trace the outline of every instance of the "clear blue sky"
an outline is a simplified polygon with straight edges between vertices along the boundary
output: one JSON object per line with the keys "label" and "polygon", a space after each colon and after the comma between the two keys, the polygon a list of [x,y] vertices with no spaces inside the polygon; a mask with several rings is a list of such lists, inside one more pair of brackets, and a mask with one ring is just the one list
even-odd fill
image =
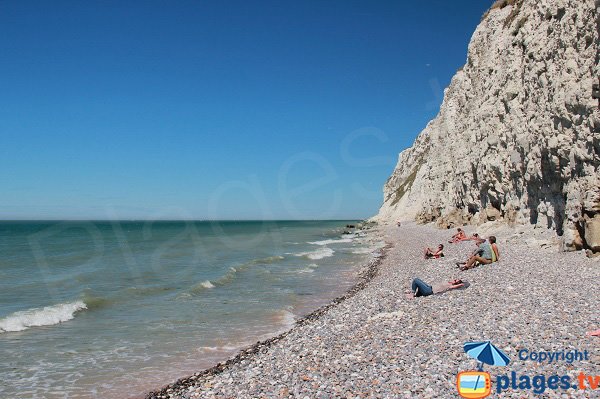
{"label": "clear blue sky", "polygon": [[0,219],[76,219],[137,218],[260,219],[364,218],[375,214],[382,201],[382,186],[392,171],[399,152],[409,145],[439,109],[444,88],[466,59],[467,44],[482,15],[493,1],[454,0],[405,1],[96,1],[7,1],[0,2]]}

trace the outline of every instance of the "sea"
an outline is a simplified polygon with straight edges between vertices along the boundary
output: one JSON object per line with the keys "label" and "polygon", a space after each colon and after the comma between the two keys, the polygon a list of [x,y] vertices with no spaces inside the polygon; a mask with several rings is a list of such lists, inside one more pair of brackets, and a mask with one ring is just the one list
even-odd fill
{"label": "sea", "polygon": [[0,222],[0,398],[22,399],[125,398],[143,398],[145,393],[223,361],[244,347],[289,329],[297,319],[340,295],[356,283],[358,271],[383,244],[362,231],[345,228],[358,221],[325,221],[213,222],[128,221],[8,222]]}

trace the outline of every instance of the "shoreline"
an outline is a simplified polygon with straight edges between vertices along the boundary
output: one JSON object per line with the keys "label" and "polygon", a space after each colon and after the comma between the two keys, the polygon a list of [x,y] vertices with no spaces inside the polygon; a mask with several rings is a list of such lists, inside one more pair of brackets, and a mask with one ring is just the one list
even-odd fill
{"label": "shoreline", "polygon": [[[586,258],[584,253],[565,253],[550,245],[545,230],[534,231],[491,224],[477,227],[466,226],[467,233],[479,232],[484,236],[497,235],[501,261],[464,272],[457,271],[455,263],[466,258],[474,249],[474,242],[447,244],[451,231],[438,229],[432,226],[408,223],[401,226],[378,226],[387,245],[381,257],[372,260],[367,276],[349,293],[302,318],[287,332],[247,348],[226,362],[177,381],[147,395],[146,399],[206,399],[309,398],[313,399],[404,398],[434,399],[456,397],[456,376],[458,372],[474,370],[478,364],[463,352],[465,342],[491,341],[505,352],[512,362],[508,367],[485,367],[494,376],[515,373],[532,377],[558,375],[576,380],[578,374],[598,375],[600,368],[600,347],[594,338],[586,337],[585,332],[600,327],[600,289],[591,282],[600,280],[600,269],[597,261]],[[410,300],[404,294],[415,276],[430,284],[460,278],[470,283],[468,288]],[[588,350],[590,359],[572,364],[562,363],[543,364],[519,359],[520,349],[535,351]],[[590,390],[547,390],[545,398],[589,398]],[[437,260],[423,260],[423,247],[445,243],[445,257]],[[510,389],[498,397],[530,397],[532,391]]]}
{"label": "shoreline", "polygon": [[[375,255],[374,254],[367,264],[359,268],[357,275],[358,281],[343,294],[331,300],[327,304],[323,305],[295,321],[291,328],[272,337],[263,341],[259,341],[248,347],[240,349],[237,354],[224,361],[220,362],[213,366],[196,373],[191,376],[181,378],[176,381],[157,390],[148,392],[143,398],[146,399],[161,399],[174,397],[173,394],[182,394],[204,377],[216,376],[225,372],[231,367],[251,358],[266,349],[279,342],[300,328],[319,319],[329,311],[341,303],[354,296],[365,288],[377,275],[379,271],[379,267],[385,259],[393,244],[386,241],[385,246],[374,251]],[[375,227],[371,233],[383,233],[381,227]],[[381,237],[384,241],[386,237],[384,233]]]}
{"label": "shoreline", "polygon": [[[143,256],[152,257],[172,236],[170,230],[156,229],[152,242],[141,240],[140,228],[129,231],[123,242],[114,235],[112,226],[105,226],[107,247],[122,242],[139,250],[139,266],[125,268],[125,259],[120,251],[108,251],[101,261],[78,269],[78,276],[59,298],[47,297],[44,281],[32,279],[31,289],[41,287],[41,301],[34,297],[20,309],[8,310],[4,313],[23,323],[24,328],[16,332],[20,325],[5,317],[11,323],[5,334],[0,331],[2,346],[13,359],[14,367],[5,366],[0,372],[7,383],[0,386],[1,397],[28,395],[50,397],[60,391],[62,396],[81,398],[93,397],[141,399],[150,391],[157,390],[181,378],[224,362],[255,343],[272,338],[292,328],[297,320],[344,294],[359,282],[359,274],[373,257],[371,253],[385,245],[373,226],[364,226],[364,233],[341,233],[347,223],[317,221],[274,225],[267,230],[263,224],[250,229],[235,227],[238,241],[251,243],[254,237],[262,237],[261,246],[247,249],[243,243],[239,248],[217,235],[202,242],[181,239],[159,263],[141,261]],[[14,290],[18,291],[22,281],[30,280],[26,268],[15,267]],[[16,343],[23,339],[28,340],[30,357],[17,350]],[[72,251],[84,250],[94,244],[83,236]],[[7,264],[19,267],[22,251],[15,251],[14,259]],[[24,226],[25,232],[40,228],[37,223]],[[14,240],[26,242],[27,236],[22,231]],[[49,367],[34,367],[42,358]],[[76,255],[64,265],[78,264]],[[153,280],[158,274],[169,275],[167,279]],[[228,248],[227,255],[221,255],[221,248]],[[132,276],[134,272],[142,276],[134,281]],[[103,289],[109,281],[111,290]],[[264,235],[251,233],[265,230]]]}

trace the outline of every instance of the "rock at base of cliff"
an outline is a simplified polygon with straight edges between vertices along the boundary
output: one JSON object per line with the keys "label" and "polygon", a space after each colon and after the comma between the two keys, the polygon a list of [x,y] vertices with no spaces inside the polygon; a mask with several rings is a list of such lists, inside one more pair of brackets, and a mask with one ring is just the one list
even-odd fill
{"label": "rock at base of cliff", "polygon": [[581,250],[584,246],[583,240],[579,233],[577,229],[573,228],[566,228],[561,239],[561,246],[564,251],[574,251]]}
{"label": "rock at base of cliff", "polygon": [[593,218],[586,217],[585,226],[585,240],[587,245],[592,251],[596,252],[600,252],[600,214],[596,214]]}

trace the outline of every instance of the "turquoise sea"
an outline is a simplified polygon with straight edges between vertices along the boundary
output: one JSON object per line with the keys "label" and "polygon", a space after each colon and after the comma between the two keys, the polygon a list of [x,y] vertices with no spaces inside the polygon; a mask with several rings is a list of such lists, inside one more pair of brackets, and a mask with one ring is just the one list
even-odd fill
{"label": "turquoise sea", "polygon": [[140,398],[146,392],[224,360],[240,348],[289,328],[294,320],[334,298],[354,284],[357,268],[364,263],[378,244],[356,234],[344,234],[344,226],[354,221],[265,222],[0,222],[0,398]]}

